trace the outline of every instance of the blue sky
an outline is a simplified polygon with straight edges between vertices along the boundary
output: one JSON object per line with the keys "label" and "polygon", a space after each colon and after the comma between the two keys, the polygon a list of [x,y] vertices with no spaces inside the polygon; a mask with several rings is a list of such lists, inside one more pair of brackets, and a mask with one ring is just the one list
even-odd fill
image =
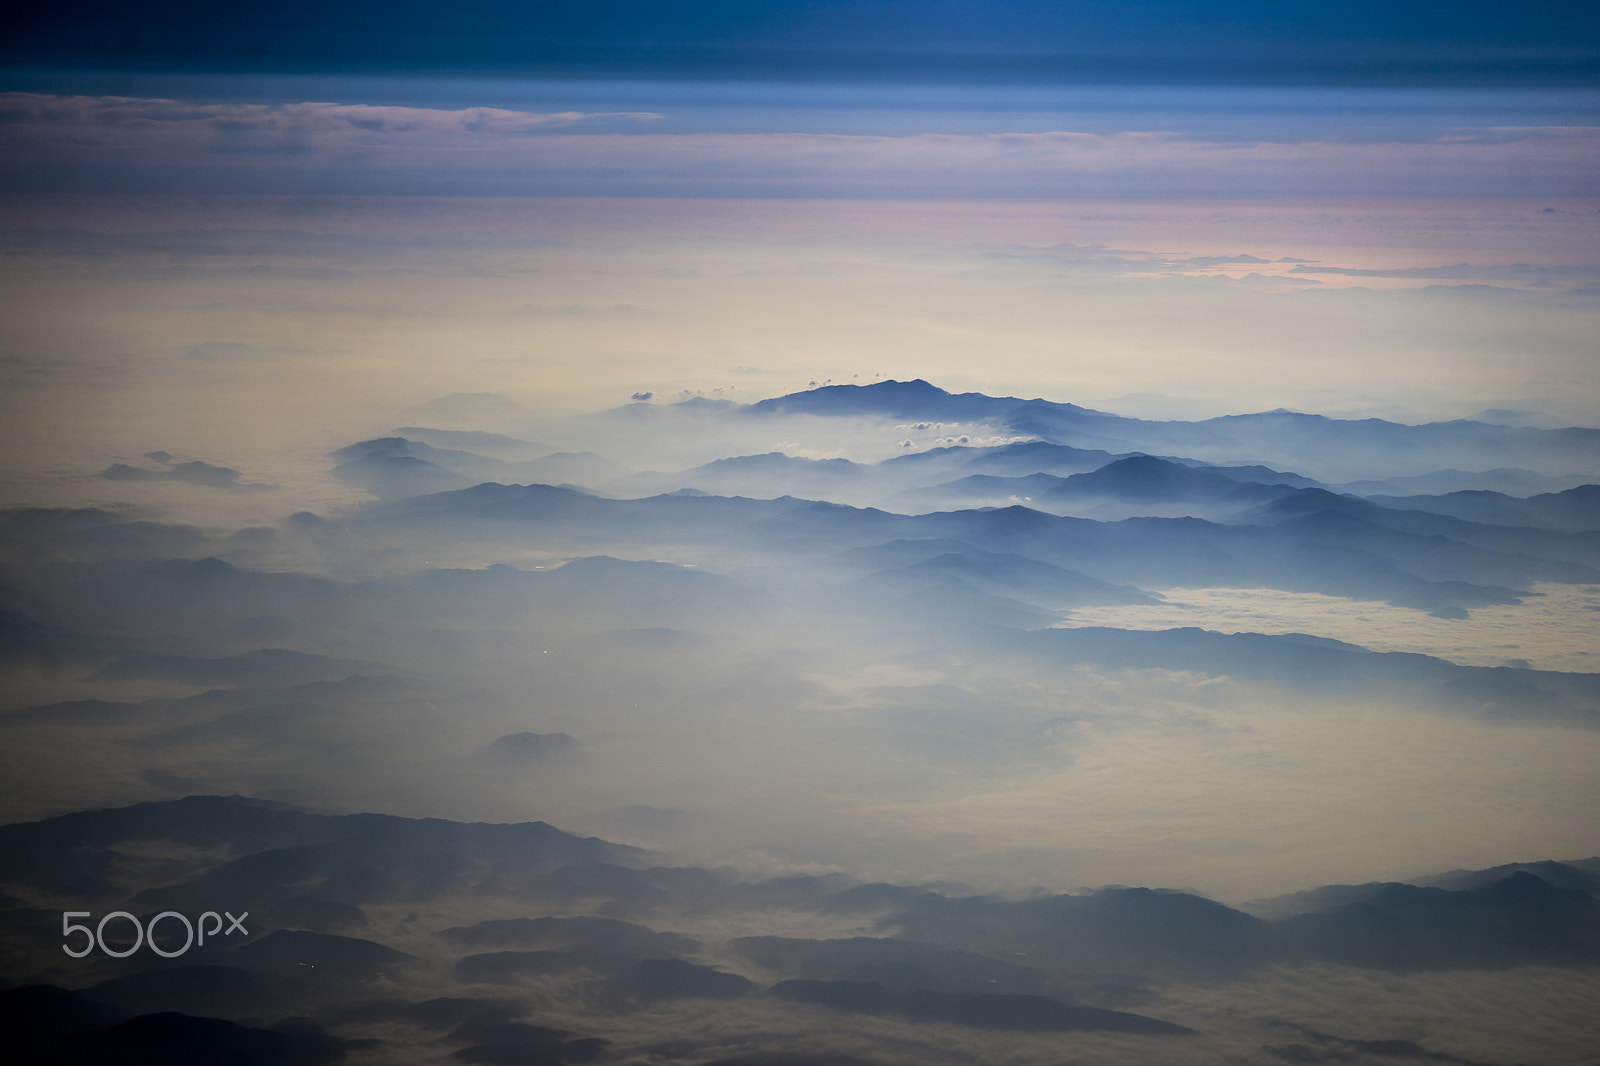
{"label": "blue sky", "polygon": [[1244,0],[1219,3],[1107,1],[1060,3],[889,0],[885,2],[735,3],[724,0],[518,3],[510,0],[444,5],[431,2],[369,3],[118,3],[84,0],[14,10],[0,52],[10,64],[83,67],[239,70],[394,70],[556,72],[579,76],[772,77],[944,80],[970,78],[1027,81],[1196,81],[1392,83],[1594,83],[1600,61],[1600,23],[1592,4],[1479,2],[1292,4]]}

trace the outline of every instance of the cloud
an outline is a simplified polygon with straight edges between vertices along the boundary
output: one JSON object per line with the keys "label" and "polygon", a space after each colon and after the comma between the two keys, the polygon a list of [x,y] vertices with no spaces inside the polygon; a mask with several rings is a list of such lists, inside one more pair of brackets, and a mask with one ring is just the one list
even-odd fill
{"label": "cloud", "polygon": [[1235,264],[1266,264],[1275,261],[1248,254],[1240,254],[1229,256],[1198,256],[1188,257],[1175,261],[1181,264],[1199,268]]}
{"label": "cloud", "polygon": [[[1164,131],[936,133],[901,135],[817,133],[638,133],[627,129],[660,117],[648,112],[525,112],[486,108],[453,110],[308,102],[289,104],[198,104],[171,100],[10,93],[0,97],[0,126],[11,150],[0,180],[13,188],[143,189],[160,180],[181,191],[372,192],[471,192],[490,195],[698,195],[1062,197],[1195,196],[1293,191],[1298,195],[1503,195],[1523,190],[1504,176],[1512,159],[1535,158],[1542,181],[1581,195],[1594,190],[1592,163],[1600,132],[1585,127],[1507,129],[1405,142],[1257,141],[1219,140]],[[601,122],[624,123],[624,132],[587,132],[579,128]],[[471,168],[457,166],[459,152],[470,153]]]}
{"label": "cloud", "polygon": [[1563,276],[1592,276],[1600,273],[1600,267],[1592,264],[1576,264],[1561,266],[1547,266],[1519,263],[1490,266],[1478,266],[1464,262],[1446,266],[1394,268],[1354,268],[1327,266],[1295,265],[1290,274],[1319,274],[1371,278],[1448,280],[1506,280],[1536,282]]}
{"label": "cloud", "polygon": [[662,117],[648,112],[577,112],[537,113],[480,107],[457,110],[319,102],[279,104],[218,103],[200,104],[167,99],[144,99],[110,96],[58,96],[15,92],[0,94],[0,121],[14,127],[71,129],[106,143],[135,132],[158,140],[180,133],[208,138],[213,151],[283,150],[293,154],[314,150],[313,139],[329,135],[357,145],[365,138],[450,137],[489,138],[522,137],[597,119],[624,119],[648,123]]}

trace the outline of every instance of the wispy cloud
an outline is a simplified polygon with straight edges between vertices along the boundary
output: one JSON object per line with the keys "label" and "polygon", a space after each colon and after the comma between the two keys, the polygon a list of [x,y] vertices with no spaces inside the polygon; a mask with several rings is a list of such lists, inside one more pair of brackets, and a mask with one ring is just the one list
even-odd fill
{"label": "wispy cloud", "polygon": [[0,127],[11,158],[0,179],[15,188],[45,181],[98,190],[165,186],[190,191],[390,192],[403,190],[493,194],[1078,197],[1353,194],[1589,196],[1600,189],[1593,162],[1600,150],[1600,128],[1576,127],[1458,131],[1421,141],[1363,142],[1214,139],[1162,130],[947,133],[880,135],[803,132],[757,133],[659,132],[642,128],[663,116],[650,112],[529,112],[481,107],[454,110],[328,103],[200,104],[169,100],[11,93],[0,97]]}
{"label": "wispy cloud", "polygon": [[169,99],[146,99],[110,96],[61,96],[17,92],[0,94],[0,122],[12,128],[93,130],[109,142],[117,132],[158,131],[208,134],[220,139],[253,135],[302,136],[329,134],[345,136],[404,137],[413,135],[490,137],[523,136],[601,119],[621,119],[646,123],[662,117],[650,112],[591,113],[572,111],[537,113],[482,107],[455,110],[322,102],[278,104],[236,103],[198,104]]}
{"label": "wispy cloud", "polygon": [[1570,275],[1600,275],[1600,266],[1592,264],[1579,264],[1567,266],[1551,266],[1522,263],[1482,266],[1462,262],[1443,266],[1391,268],[1361,268],[1297,265],[1290,272],[1294,274],[1315,274],[1370,278],[1436,280],[1501,280],[1535,282]]}

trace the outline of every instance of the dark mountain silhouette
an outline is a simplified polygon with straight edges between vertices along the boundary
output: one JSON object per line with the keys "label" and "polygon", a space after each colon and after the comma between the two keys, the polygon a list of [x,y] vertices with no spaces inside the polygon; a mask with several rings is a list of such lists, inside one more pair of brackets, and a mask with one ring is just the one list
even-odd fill
{"label": "dark mountain silhouette", "polygon": [[359,906],[314,896],[293,896],[282,900],[262,915],[263,922],[269,927],[304,930],[321,933],[345,932],[366,927],[369,923],[367,914]]}
{"label": "dark mountain silhouette", "polygon": [[129,840],[164,840],[207,849],[233,843],[248,852],[338,837],[335,820],[282,805],[239,797],[196,796],[168,802],[141,804],[123,808],[74,813],[40,821],[0,826],[0,866],[7,870],[10,881],[94,900],[112,891],[108,851],[114,844]]}
{"label": "dark mountain silhouette", "polygon": [[594,1062],[604,1054],[609,1041],[596,1038],[576,1038],[571,1031],[519,1022],[474,1019],[465,1022],[449,1035],[448,1040],[472,1045],[453,1053],[450,1058],[461,1063],[486,1063],[492,1066],[559,1066]]}
{"label": "dark mountain silhouette", "polygon": [[144,1066],[157,1063],[167,1066],[214,1066],[220,1062],[242,1066],[319,1066],[340,1060],[345,1056],[345,1042],[334,1038],[313,1023],[303,1020],[286,1022],[272,1028],[246,1026],[219,1019],[196,1017],[174,1012],[141,1015],[89,1033],[44,1042],[29,1056],[11,1060],[22,1066]]}
{"label": "dark mountain silhouette", "polygon": [[1600,899],[1600,857],[1565,862],[1545,861],[1507,864],[1481,870],[1459,870],[1415,880],[1419,885],[1457,891],[1481,888],[1500,881],[1516,873],[1525,873],[1536,877],[1553,887],[1565,890],[1585,892]]}
{"label": "dark mountain silhouette", "polygon": [[1240,482],[1267,485],[1285,485],[1296,488],[1308,488],[1325,487],[1315,480],[1292,472],[1282,471],[1258,464],[1236,465],[1215,465],[1179,458],[1174,461]]}
{"label": "dark mountain silhouette", "polygon": [[862,469],[861,465],[842,458],[816,459],[789,456],[779,451],[757,455],[743,456],[720,459],[685,472],[688,476],[698,474],[714,479],[718,477],[779,476],[796,472],[817,473],[831,477],[859,476]]}
{"label": "dark mountain silhouette", "polygon": [[461,490],[421,496],[376,507],[363,516],[363,524],[409,528],[449,523],[457,536],[470,537],[480,533],[465,522],[531,525],[572,531],[581,542],[616,541],[621,530],[631,525],[635,542],[641,537],[687,533],[714,540],[727,539],[732,531],[790,511],[799,502],[785,497],[767,501],[709,496],[665,495],[636,500],[610,500],[570,488],[542,484],[510,485],[488,483]]}
{"label": "dark mountain silhouette", "polygon": [[645,957],[697,953],[701,947],[698,941],[678,934],[655,931],[645,926],[616,919],[594,917],[524,918],[484,921],[471,926],[446,928],[439,935],[465,946],[493,946],[507,948],[567,949],[588,946]]}
{"label": "dark mountain silhouette", "polygon": [[1510,462],[1537,468],[1593,470],[1600,447],[1600,430],[1578,428],[1545,430],[1462,420],[1408,426],[1379,419],[1342,420],[1284,410],[1222,417],[1193,422],[1140,420],[1093,411],[1070,404],[968,393],[953,395],[919,378],[909,382],[887,381],[865,386],[828,386],[763,401],[743,409],[752,416],[793,413],[990,424],[1007,432],[1069,446],[1118,452],[1143,451],[1211,458],[1223,453],[1234,458],[1275,455],[1324,463],[1336,455],[1383,455],[1395,466],[1429,470],[1464,461],[1499,468]]}
{"label": "dark mountain silhouette", "polygon": [[[1108,462],[1122,457],[1101,450],[1074,448],[1045,441],[1023,441],[1005,445],[975,449],[968,467],[981,473],[1014,475],[1041,473],[1064,476],[1100,468]],[[898,458],[884,461],[888,463],[903,461]]]}
{"label": "dark mountain silhouette", "polygon": [[406,1022],[427,1030],[455,1029],[469,1023],[494,1024],[510,1021],[526,1013],[526,1003],[513,998],[446,996],[418,1002],[400,999],[372,1001],[327,1014],[330,1023]]}
{"label": "dark mountain silhouette", "polygon": [[1063,477],[1040,473],[1011,477],[974,475],[903,493],[894,499],[911,503],[975,501],[1000,502],[1025,499],[1043,510],[1075,510],[1097,502],[1112,501],[1149,509],[1148,513],[1166,513],[1182,508],[1198,508],[1210,516],[1222,515],[1271,501],[1315,482],[1292,475],[1280,475],[1266,467],[1221,468],[1142,455],[1119,458],[1094,470]]}
{"label": "dark mountain silhouette", "polygon": [[1389,694],[1432,702],[1493,717],[1528,715],[1550,717],[1581,728],[1600,728],[1600,674],[1577,674],[1503,667],[1473,667],[1415,653],[1375,652],[1332,640],[1304,635],[1225,634],[1190,627],[1160,631],[1137,631],[1092,627],[1035,631],[1007,644],[1015,649],[1028,645],[1034,653],[1060,663],[1092,662],[1114,667],[1176,669],[1271,683],[1323,693]]}
{"label": "dark mountain silhouette", "polygon": [[595,986],[595,993],[600,1002],[611,1009],[634,1009],[673,999],[729,999],[742,997],[753,992],[757,986],[742,976],[676,959],[648,959],[637,962],[616,977],[606,979]]}
{"label": "dark mountain silhouette", "polygon": [[1470,522],[1503,526],[1530,526],[1562,532],[1591,532],[1600,530],[1600,485],[1589,484],[1559,492],[1542,494],[1521,498],[1486,490],[1464,490],[1442,495],[1369,495],[1372,502],[1396,509],[1423,511],[1453,516]]}
{"label": "dark mountain silhouette", "polygon": [[62,660],[56,649],[69,642],[33,618],[21,612],[0,609],[0,667],[24,664],[37,664],[42,676],[52,676],[59,673]]}
{"label": "dark mountain silhouette", "polygon": [[626,963],[628,957],[593,949],[541,950],[488,952],[468,955],[458,960],[453,970],[456,980],[474,984],[489,983],[514,984],[526,977],[570,974],[582,971],[610,973]]}
{"label": "dark mountain silhouette", "polygon": [[543,734],[530,732],[521,732],[502,736],[489,744],[489,751],[498,756],[516,759],[551,759],[576,756],[582,752],[582,745],[569,735],[564,733]]}
{"label": "dark mountain silhouette", "polygon": [[727,578],[707,571],[658,562],[616,559],[608,556],[583,556],[551,569],[525,570],[500,564],[479,570],[432,570],[364,587],[361,599],[376,608],[422,603],[438,618],[509,624],[538,615],[565,617],[567,626],[590,616],[606,616],[614,626],[618,616],[645,627],[687,624],[700,617],[729,610],[749,601],[749,594]]}
{"label": "dark mountain silhouette", "polygon": [[196,527],[139,520],[98,508],[15,508],[0,510],[0,562],[38,563],[61,560],[92,562],[111,559],[132,560],[168,559],[199,553],[208,543],[206,536]]}
{"label": "dark mountain silhouette", "polygon": [[787,980],[774,985],[766,994],[779,998],[851,1012],[875,1014],[896,1013],[917,1021],[945,1023],[985,1029],[1032,1031],[1112,1031],[1151,1035],[1188,1035],[1194,1030],[1140,1015],[1097,1008],[1074,1006],[1043,996],[988,993],[982,994],[942,993],[919,988],[900,993],[873,982],[822,980]]}
{"label": "dark mountain silhouette", "polygon": [[1277,928],[1287,958],[1314,959],[1391,971],[1503,967],[1526,964],[1592,965],[1600,961],[1600,902],[1584,891],[1557,889],[1531,873],[1521,871],[1478,888],[1455,892],[1400,884],[1380,886],[1366,898],[1330,910],[1300,915],[1281,922]]}
{"label": "dark mountain silhouette", "polygon": [[889,380],[865,386],[847,385],[827,386],[758,402],[745,409],[750,415],[793,414],[910,418],[949,422],[987,421],[1003,417],[1025,401],[1006,397],[990,397],[980,393],[951,394],[921,379],[905,382]]}
{"label": "dark mountain silhouette", "polygon": [[591,452],[555,452],[520,463],[513,468],[518,482],[548,482],[599,485],[627,475],[630,471],[618,462]]}
{"label": "dark mountain silhouette", "polygon": [[982,551],[975,545],[962,540],[936,538],[932,539],[901,539],[848,550],[837,556],[838,561],[851,569],[874,570],[906,567],[942,555]]}
{"label": "dark mountain silhouette", "polygon": [[880,987],[901,991],[919,988],[956,993],[1037,993],[1049,989],[1049,982],[1034,968],[1013,962],[999,961],[986,955],[893,938],[858,937],[824,940],[760,936],[735,939],[730,946],[737,954],[769,970],[804,978],[849,982],[868,982]]}
{"label": "dark mountain silhouette", "polygon": [[1281,1045],[1263,1044],[1262,1049],[1277,1059],[1292,1063],[1334,1063],[1351,1061],[1354,1056],[1420,1060],[1450,1066],[1495,1066],[1490,1063],[1463,1058],[1443,1052],[1433,1051],[1413,1041],[1402,1039],[1351,1039],[1324,1033],[1310,1027],[1286,1022],[1276,1022],[1273,1027],[1294,1032],[1304,1041]]}
{"label": "dark mountain silhouette", "polygon": [[[1408,884],[1423,887],[1445,889],[1454,892],[1476,889],[1497,883],[1517,873],[1531,874],[1554,888],[1583,892],[1600,899],[1600,858],[1566,862],[1546,861],[1507,864],[1480,870],[1461,870],[1415,879]],[[1250,903],[1247,909],[1259,916],[1274,919],[1331,911],[1352,904],[1369,902],[1406,885],[1402,883],[1374,883],[1358,885],[1328,885]]]}
{"label": "dark mountain silhouette", "polygon": [[403,426],[392,430],[392,436],[409,439],[438,448],[459,450],[478,455],[485,455],[514,461],[535,458],[538,454],[554,451],[545,444],[510,436],[477,430],[454,430],[415,426]]}
{"label": "dark mountain silhouette", "polygon": [[937,577],[955,577],[983,588],[999,591],[1026,601],[1054,607],[1105,604],[1116,605],[1157,602],[1154,598],[1134,588],[1098,581],[1083,574],[1014,554],[972,550],[946,553],[912,563],[901,572],[911,575]]}
{"label": "dark mountain silhouette", "polygon": [[1377,419],[1342,420],[1288,411],[1226,416],[1195,422],[1154,422],[1106,416],[1087,420],[1078,410],[1059,410],[1056,405],[1035,401],[1016,409],[1007,417],[1006,428],[1066,444],[1173,453],[1209,458],[1215,456],[1281,456],[1299,464],[1325,465],[1336,456],[1382,456],[1396,467],[1426,470],[1464,461],[1487,466],[1504,466],[1507,461],[1554,470],[1592,469],[1600,442],[1600,429],[1543,430],[1460,420],[1411,426]]}
{"label": "dark mountain silhouette", "polygon": [[[127,841],[169,839],[258,848],[188,883],[145,890],[129,908],[140,914],[161,905],[195,914],[202,884],[214,899],[271,894],[285,876],[301,899],[348,895],[396,900],[479,900],[498,893],[522,909],[640,908],[685,915],[795,913],[872,913],[894,936],[819,940],[756,935],[727,944],[735,955],[777,978],[769,997],[813,1007],[1004,1031],[1106,1031],[1155,1036],[1188,1031],[1157,1018],[1070,1003],[1062,985],[1233,978],[1279,963],[1334,963],[1396,973],[1525,965],[1584,967],[1600,964],[1600,900],[1588,890],[1559,887],[1532,871],[1595,888],[1600,862],[1538,863],[1442,875],[1460,890],[1401,884],[1332,886],[1300,895],[1295,915],[1270,922],[1191,894],[1130,887],[1012,901],[820,876],[743,881],[722,870],[626,866],[585,857],[627,852],[539,825],[493,826],[359,815],[322,817],[267,803],[201,797],[0,828],[0,841],[11,847],[45,833],[77,855],[112,855]],[[0,992],[0,1019],[26,1012],[14,1029],[15,1048],[117,1050],[104,1034],[133,1017],[170,1010],[246,1023],[205,1031],[230,1035],[270,1017],[319,1006],[330,1025],[401,1023],[437,1030],[457,1027],[447,1041],[479,1049],[477,1061],[499,1061],[504,1049],[553,1041],[563,1061],[589,1061],[601,1044],[514,1021],[525,1009],[508,1000],[446,997],[425,1003],[361,998],[383,974],[422,974],[408,952],[375,939],[269,929],[253,916],[248,940],[221,942],[216,961],[127,960],[119,974],[76,993],[34,988]],[[483,950],[457,959],[454,978],[469,983],[568,982],[576,994],[603,1010],[631,1011],[677,1000],[731,1000],[757,991],[749,977],[675,956],[699,951],[697,941],[633,922],[591,915],[520,917],[436,930],[446,943]],[[260,1030],[307,1037],[298,1047],[343,1047],[321,1030],[279,1026]],[[284,846],[315,834],[332,834],[328,844]],[[1307,647],[1337,651],[1349,646],[1306,638]],[[471,873],[439,858],[468,857]],[[332,848],[351,853],[344,861],[325,858]]]}
{"label": "dark mountain silhouette", "polygon": [[880,471],[898,476],[913,474],[926,478],[960,472],[998,476],[1025,476],[1038,473],[1061,476],[1093,470],[1121,457],[1102,450],[1074,448],[1046,441],[1032,440],[992,446],[957,445],[936,447],[895,456],[882,461],[876,466]]}
{"label": "dark mountain silhouette", "polygon": [[[569,835],[542,823],[499,825],[361,815],[345,817],[334,840],[262,851],[228,862],[182,885],[144,891],[133,901],[144,908],[200,912],[208,899],[226,899],[262,912],[286,898],[307,895],[356,906],[385,902],[419,902],[455,892],[516,882],[527,883],[576,863],[631,860],[634,850]],[[314,893],[303,891],[307,881],[318,884]]]}
{"label": "dark mountain silhouette", "polygon": [[[213,556],[196,559],[170,558],[157,562],[121,561],[86,564],[57,563],[34,566],[22,579],[28,590],[54,605],[58,616],[78,632],[94,636],[110,634],[120,637],[118,650],[144,652],[172,650],[160,646],[165,637],[184,649],[208,648],[219,636],[237,648],[241,623],[261,621],[287,611],[303,622],[306,616],[338,618],[345,587],[333,581],[296,573],[271,573],[242,569]],[[130,616],[142,619],[136,633],[140,639],[158,646],[129,649],[122,621]],[[64,584],[85,594],[66,598],[58,591]],[[100,662],[111,656],[102,652]]]}
{"label": "dark mountain silhouette", "polygon": [[238,492],[268,491],[275,487],[266,484],[241,482],[241,471],[200,461],[174,462],[164,453],[151,453],[150,457],[165,463],[166,469],[154,470],[117,463],[112,464],[96,476],[110,481],[174,481],[200,486]]}
{"label": "dark mountain silhouette", "polygon": [[377,458],[412,458],[466,477],[471,477],[483,472],[486,480],[498,473],[512,468],[512,464],[457,448],[439,447],[398,435],[361,441],[330,452],[330,456],[342,464]]}
{"label": "dark mountain silhouette", "polygon": [[780,1052],[763,1053],[758,1052],[753,1055],[735,1055],[731,1058],[719,1058],[703,1066],[877,1066],[877,1061],[852,1055],[834,1055],[824,1052],[813,1055],[803,1052],[794,1053]]}
{"label": "dark mountain silhouette", "polygon": [[1414,476],[1397,476],[1353,481],[1325,486],[1333,490],[1367,496],[1387,495],[1402,496],[1419,494],[1440,495],[1463,491],[1492,491],[1516,497],[1524,497],[1547,492],[1558,492],[1581,485],[1588,479],[1570,474],[1549,476],[1520,468],[1496,468],[1476,471],[1445,469]]}
{"label": "dark mountain silhouette", "polygon": [[131,976],[111,979],[87,989],[83,994],[97,1002],[115,1007],[125,1016],[172,1010],[194,1015],[240,1019],[257,1017],[284,994],[282,983],[269,974],[237,965],[192,964],[146,969]]}
{"label": "dark mountain silhouette", "polygon": [[1438,534],[1413,533],[1352,514],[1344,507],[1333,506],[1281,521],[1276,526],[1302,543],[1339,545],[1345,548],[1365,551],[1393,561],[1422,578],[1433,581],[1476,581],[1522,588],[1536,581],[1591,583],[1600,579],[1600,570],[1589,564],[1538,558],[1522,554],[1481,548]]}
{"label": "dark mountain silhouette", "polygon": [[[557,452],[518,461],[487,456],[456,448],[443,448],[399,436],[357,442],[330,454],[341,462],[331,471],[339,481],[364,489],[383,499],[394,499],[491,482],[581,483],[598,484],[628,473],[621,465],[590,452]],[[489,434],[491,445],[514,440]]]}
{"label": "dark mountain silhouette", "polygon": [[729,457],[675,473],[647,472],[620,478],[605,484],[609,491],[630,495],[692,490],[711,494],[745,496],[761,499],[797,494],[827,498],[839,493],[851,493],[863,487],[874,474],[874,468],[844,459],[813,459],[772,452],[763,454]]}
{"label": "dark mountain silhouette", "polygon": [[779,998],[851,1012],[877,1014],[892,1010],[900,999],[888,987],[867,981],[799,979],[789,979],[773,985],[765,994]]}
{"label": "dark mountain silhouette", "polygon": [[1286,492],[1286,487],[1239,480],[1203,467],[1190,466],[1146,455],[1138,455],[1115,461],[1094,471],[1073,475],[1045,493],[1046,498],[1066,500],[1077,498],[1101,496],[1123,499],[1177,501],[1201,500],[1212,503],[1237,503],[1241,506],[1248,502],[1276,498]]}
{"label": "dark mountain silhouette", "polygon": [[1575,533],[1521,526],[1504,526],[1470,521],[1446,514],[1387,506],[1346,494],[1337,494],[1321,489],[1308,489],[1291,493],[1233,516],[1232,521],[1277,524],[1327,513],[1401,533],[1433,538],[1507,555],[1522,555],[1553,562],[1573,562],[1592,567],[1600,564],[1600,533],[1584,532]]}
{"label": "dark mountain silhouette", "polygon": [[169,841],[207,849],[230,843],[248,854],[219,865],[186,884],[147,890],[137,898],[151,913],[168,908],[196,914],[214,908],[215,899],[262,912],[275,903],[306,894],[302,886],[307,879],[325,878],[315,897],[354,905],[378,899],[425,897],[467,879],[531,874],[576,862],[628,861],[635,849],[569,835],[540,822],[498,825],[364,814],[329,816],[241,797],[199,797],[66,815],[42,821],[0,827],[0,864],[12,882],[94,899],[113,891],[111,846],[127,840]]}
{"label": "dark mountain silhouette", "polygon": [[1241,906],[1246,912],[1271,921],[1277,921],[1299,915],[1328,911],[1367,900],[1397,882],[1371,882],[1357,885],[1327,885],[1260,900],[1251,901]]}
{"label": "dark mountain silhouette", "polygon": [[289,977],[301,977],[309,970],[320,980],[344,983],[371,979],[408,961],[410,955],[369,940],[307,931],[278,930],[262,936],[254,936],[230,951],[229,958],[234,964],[250,970]]}
{"label": "dark mountain silhouette", "polygon": [[441,466],[413,456],[389,454],[368,454],[346,461],[333,468],[331,474],[341,483],[366,491],[381,499],[395,499],[462,488],[474,483],[474,479],[454,473]]}
{"label": "dark mountain silhouette", "polygon": [[1004,476],[988,474],[975,474],[898,494],[890,501],[902,510],[926,510],[943,507],[990,504],[1005,504],[1042,497],[1065,482],[1064,478],[1043,472],[1019,476]]}
{"label": "dark mountain silhouette", "polygon": [[1274,939],[1268,923],[1199,896],[1140,888],[1116,888],[1081,896],[1053,896],[1012,903],[977,897],[956,900],[929,893],[889,918],[909,939],[972,951],[1025,952],[1031,964],[1067,967],[1072,972],[1109,975],[1153,974],[1179,978],[1203,978],[1243,974],[1274,958]]}
{"label": "dark mountain silhouette", "polygon": [[[1117,584],[1273,587],[1383,600],[1427,610],[1459,611],[1484,604],[1517,602],[1517,591],[1500,582],[1591,581],[1600,572],[1588,566],[1488,550],[1378,527],[1352,526],[1336,513],[1316,512],[1297,524],[1290,518],[1271,527],[1228,525],[1189,518],[1132,519],[1111,523],[1053,516],[1019,507],[913,515],[784,498],[762,501],[739,498],[662,496],[639,500],[608,500],[554,487],[481,485],[469,490],[426,496],[374,508],[360,522],[373,531],[444,527],[462,539],[506,537],[534,528],[577,545],[616,540],[737,545],[760,551],[838,551],[893,540],[949,539],[1028,556]],[[1349,543],[1347,533],[1360,534],[1358,544]]]}
{"label": "dark mountain silhouette", "polygon": [[989,1029],[1035,1031],[1113,1031],[1149,1035],[1192,1035],[1195,1031],[1182,1026],[1140,1015],[1096,1008],[1074,1006],[1041,996],[992,994],[970,995],[941,993],[916,988],[905,996],[904,1013],[917,1021],[931,1021]]}
{"label": "dark mountain silhouette", "polygon": [[0,990],[0,1032],[5,1033],[9,1061],[25,1064],[51,1061],[50,1052],[62,1044],[106,1028],[126,1018],[127,1013],[83,994],[49,985],[37,984]]}
{"label": "dark mountain silhouette", "polygon": [[851,592],[865,591],[872,597],[878,610],[907,620],[914,625],[947,625],[983,631],[999,627],[1037,628],[1053,625],[1061,617],[1058,613],[994,591],[989,591],[954,574],[908,569],[877,572],[851,588]]}
{"label": "dark mountain silhouette", "polygon": [[1402,884],[1359,886],[1353,901],[1269,923],[1196,896],[1143,889],[1108,889],[1085,896],[1057,896],[1018,902],[925,895],[890,918],[908,937],[933,944],[974,949],[981,943],[993,952],[1013,943],[1040,966],[1061,967],[1075,974],[1166,975],[1170,978],[1239,975],[1275,961],[1321,961],[1398,972],[1524,965],[1589,966],[1600,956],[1600,901],[1584,892],[1559,889],[1524,871],[1479,888],[1455,892]]}

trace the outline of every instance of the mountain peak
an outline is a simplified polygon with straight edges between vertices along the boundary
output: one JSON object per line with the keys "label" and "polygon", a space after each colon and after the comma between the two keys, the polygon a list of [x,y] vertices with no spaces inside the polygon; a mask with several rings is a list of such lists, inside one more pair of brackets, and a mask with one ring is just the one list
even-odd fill
{"label": "mountain peak", "polygon": [[758,414],[863,415],[949,422],[993,421],[1005,416],[1025,402],[1014,397],[993,397],[980,393],[953,394],[921,378],[905,381],[890,379],[866,385],[845,384],[829,385],[762,401],[750,406],[749,411]]}
{"label": "mountain peak", "polygon": [[924,379],[918,378],[903,382],[895,379],[890,379],[859,387],[870,391],[891,392],[902,394],[929,394],[947,396],[951,394]]}

